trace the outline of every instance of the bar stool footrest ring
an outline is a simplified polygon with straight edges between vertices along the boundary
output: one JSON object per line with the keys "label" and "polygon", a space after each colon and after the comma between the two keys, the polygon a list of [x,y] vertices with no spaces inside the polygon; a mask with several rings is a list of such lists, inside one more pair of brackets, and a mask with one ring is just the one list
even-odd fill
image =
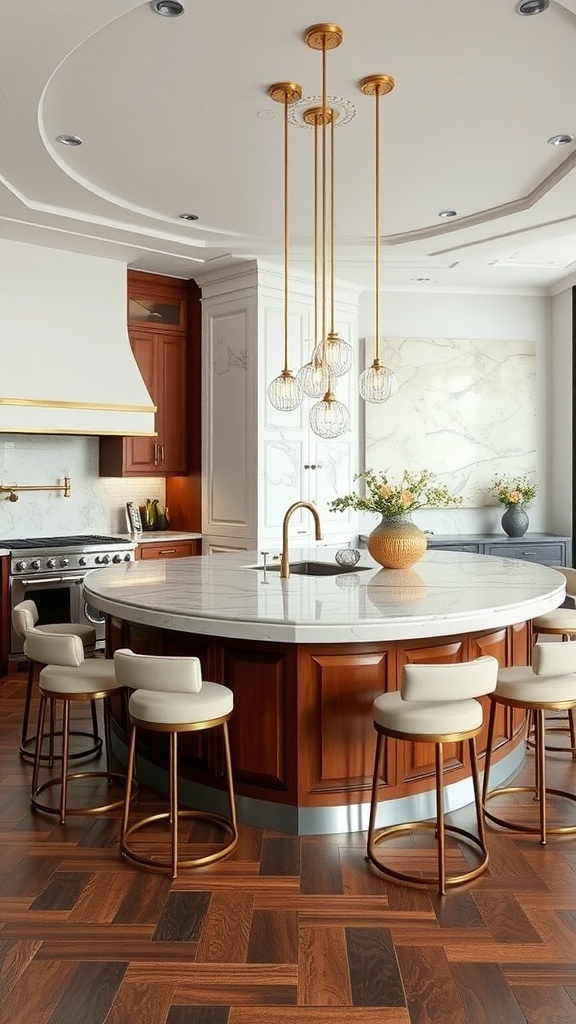
{"label": "bar stool footrest ring", "polygon": [[[68,758],[69,761],[81,759],[96,758],[102,753],[103,747],[103,738],[93,733],[75,730],[71,730],[69,734],[70,738],[75,737],[83,737],[92,741],[92,747],[69,753]],[[29,736],[20,746],[19,752],[22,759],[27,760],[33,763],[35,755],[34,749],[29,750],[28,746],[37,743],[37,735]],[[52,755],[45,753],[40,753],[40,763],[48,763],[55,761],[61,760],[61,753],[56,753]],[[62,732],[58,731],[53,734],[53,738],[62,737]]]}
{"label": "bar stool footrest ring", "polygon": [[[489,800],[498,796],[505,796],[520,793],[533,793],[535,802],[538,802],[538,789],[533,786],[514,786],[495,789],[485,795],[484,816],[493,823],[510,830],[528,834],[541,834],[541,824],[530,825],[513,822],[509,819],[501,818],[487,809],[486,804]],[[576,823],[571,825],[559,826],[546,825],[546,835],[557,835],[568,834],[576,832]],[[546,788],[546,795],[558,797],[576,802],[576,794],[561,790]]]}
{"label": "bar stool footrest ring", "polygon": [[[186,868],[211,864],[229,855],[235,848],[238,842],[238,830],[229,819],[213,812],[191,809],[184,809],[177,812],[178,821],[185,819],[199,820],[207,822],[223,829],[230,834],[230,840],[214,852],[201,856],[184,859],[178,858],[176,866]],[[172,872],[172,862],[170,854],[147,855],[138,853],[132,849],[128,842],[129,837],[153,822],[164,821],[171,825],[171,817],[169,812],[163,812],[144,817],[136,821],[126,829],[121,839],[121,854],[128,860],[152,869]],[[168,843],[171,837],[166,837]]]}
{"label": "bar stool footrest ring", "polygon": [[[438,825],[436,821],[418,821],[392,825],[376,832],[367,852],[367,859],[386,875],[392,878],[417,885],[425,885],[438,884],[439,878],[437,874],[431,875],[420,874],[416,875],[406,872],[402,872],[380,862],[373,850],[379,843],[402,833],[425,829],[438,833]],[[485,871],[489,861],[489,853],[479,837],[468,831],[457,826],[444,823],[444,830],[446,837],[460,838],[473,847],[481,854],[482,858],[476,867],[468,871],[457,874],[446,874],[445,882],[446,887],[460,885],[476,878]]]}
{"label": "bar stool footrest ring", "polygon": [[[60,815],[60,808],[52,805],[42,803],[38,798],[41,793],[55,786],[61,786],[61,778],[57,777],[41,784],[31,795],[31,805],[33,809],[56,815]],[[66,806],[66,815],[86,815],[103,813],[124,806],[124,793],[119,798],[106,803],[93,806],[73,808]],[[125,788],[126,778],[124,774],[113,772],[95,771],[70,774],[66,777],[68,784],[80,779],[99,778],[106,778],[111,786],[114,781],[119,781]]]}

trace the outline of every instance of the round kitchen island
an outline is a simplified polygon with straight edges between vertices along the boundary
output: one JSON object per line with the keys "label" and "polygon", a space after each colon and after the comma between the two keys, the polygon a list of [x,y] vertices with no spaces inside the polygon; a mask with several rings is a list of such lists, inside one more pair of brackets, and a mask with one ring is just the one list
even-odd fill
{"label": "round kitchen island", "polygon": [[[107,654],[126,646],[137,652],[198,656],[204,678],[225,684],[234,691],[234,711],[229,726],[240,821],[282,831],[303,834],[356,831],[366,828],[375,740],[371,708],[378,693],[398,689],[402,666],[408,662],[447,663],[493,654],[502,665],[529,664],[532,641],[531,620],[563,603],[566,579],[554,569],[529,562],[461,552],[429,550],[412,570],[383,570],[365,552],[353,570],[339,568],[329,548],[292,553],[290,578],[281,578],[277,561],[264,570],[254,553],[244,552],[158,561],[139,561],[90,573],[84,583],[86,599],[107,614]],[[388,822],[433,816],[434,772],[429,745],[392,745],[381,783],[381,813]],[[223,754],[211,734],[188,734],[181,748],[181,793],[218,810],[223,788]],[[496,731],[497,755],[492,779],[495,786],[514,771],[524,759],[523,714],[502,708]],[[472,800],[465,745],[454,744],[445,753],[448,770],[447,809],[453,809]],[[164,792],[167,757],[157,734],[150,734],[141,752],[140,778]],[[120,705],[113,709],[116,750],[123,757],[126,728]],[[484,751],[485,733],[479,739],[479,751]]]}

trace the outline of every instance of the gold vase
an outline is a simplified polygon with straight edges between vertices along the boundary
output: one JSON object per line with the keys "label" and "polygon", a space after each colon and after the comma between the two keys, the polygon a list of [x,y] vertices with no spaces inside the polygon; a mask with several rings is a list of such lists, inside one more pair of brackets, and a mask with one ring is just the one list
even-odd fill
{"label": "gold vase", "polygon": [[412,521],[408,515],[392,517],[383,517],[381,521],[369,535],[367,544],[368,550],[373,559],[386,568],[399,569],[409,568],[419,560],[427,549],[427,543],[426,536]]}

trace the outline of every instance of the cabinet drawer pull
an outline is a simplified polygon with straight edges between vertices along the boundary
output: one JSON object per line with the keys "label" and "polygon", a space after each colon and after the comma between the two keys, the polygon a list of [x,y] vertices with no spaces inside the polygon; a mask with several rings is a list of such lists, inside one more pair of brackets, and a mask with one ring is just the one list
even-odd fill
{"label": "cabinet drawer pull", "polygon": [[173,548],[171,549],[159,549],[158,553],[159,555],[174,554],[175,554],[177,549]]}

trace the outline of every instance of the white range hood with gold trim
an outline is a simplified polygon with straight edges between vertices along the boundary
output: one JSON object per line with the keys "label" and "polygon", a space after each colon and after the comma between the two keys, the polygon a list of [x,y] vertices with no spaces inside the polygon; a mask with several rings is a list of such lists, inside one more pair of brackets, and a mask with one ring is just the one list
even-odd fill
{"label": "white range hood with gold trim", "polygon": [[155,407],[142,378],[132,352],[127,332],[126,267],[124,263],[0,239],[0,432],[103,435],[155,435]]}

